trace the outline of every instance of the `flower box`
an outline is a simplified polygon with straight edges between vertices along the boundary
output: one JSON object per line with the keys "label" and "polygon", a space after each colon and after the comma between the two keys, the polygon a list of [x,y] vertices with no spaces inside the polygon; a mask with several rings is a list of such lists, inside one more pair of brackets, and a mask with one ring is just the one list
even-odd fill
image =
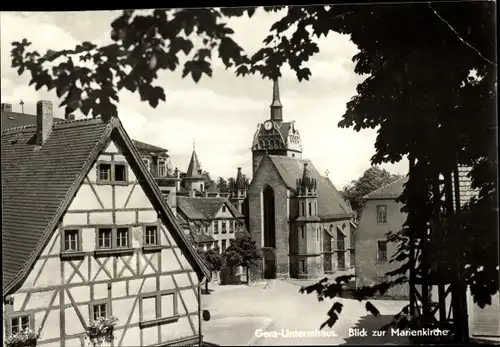
{"label": "flower box", "polygon": [[90,341],[93,346],[100,346],[104,342],[111,342],[114,338],[114,328],[118,322],[117,318],[113,316],[108,317],[102,317],[95,321],[91,322],[87,328],[87,337]]}
{"label": "flower box", "polygon": [[36,347],[40,334],[30,329],[25,329],[13,334],[6,339],[5,343],[6,347]]}

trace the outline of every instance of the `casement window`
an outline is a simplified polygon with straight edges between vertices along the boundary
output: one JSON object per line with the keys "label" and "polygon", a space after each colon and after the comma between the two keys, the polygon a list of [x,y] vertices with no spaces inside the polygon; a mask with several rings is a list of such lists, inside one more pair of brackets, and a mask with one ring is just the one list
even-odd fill
{"label": "casement window", "polygon": [[64,242],[63,251],[66,252],[76,252],[81,251],[81,237],[80,230],[78,229],[67,229],[63,231]]}
{"label": "casement window", "polygon": [[161,159],[158,163],[158,176],[161,177],[167,176],[166,175],[166,161],[162,160]]}
{"label": "casement window", "polygon": [[377,223],[382,224],[388,223],[387,222],[387,206],[385,205],[378,205],[377,208]]}
{"label": "casement window", "polygon": [[154,246],[159,245],[158,225],[146,225],[144,228],[144,245],[147,246]]}
{"label": "casement window", "polygon": [[103,301],[103,302],[94,303],[91,307],[91,318],[95,321],[99,319],[100,318],[104,318],[108,317],[108,303]]}
{"label": "casement window", "polygon": [[140,327],[143,328],[160,324],[175,322],[179,320],[177,297],[177,293],[173,290],[166,290],[158,292],[145,294],[141,295],[140,306]]}
{"label": "casement window", "polygon": [[127,163],[123,162],[101,162],[103,161],[97,163],[97,183],[102,184],[124,184],[128,183],[128,167]]}
{"label": "casement window", "polygon": [[382,263],[386,262],[387,260],[387,241],[384,241],[381,240],[377,241],[377,262]]}
{"label": "casement window", "polygon": [[214,234],[219,234],[219,223],[218,221],[214,221]]}
{"label": "casement window", "polygon": [[10,318],[10,335],[15,334],[23,330],[28,329],[33,329],[34,324],[33,323],[33,317],[30,315],[23,314],[19,314],[15,316]]}
{"label": "casement window", "polygon": [[98,231],[98,236],[97,240],[98,240],[97,248],[101,249],[106,248],[112,248],[112,228],[99,228]]}
{"label": "casement window", "polygon": [[97,228],[97,249],[106,249],[129,248],[130,246],[130,227],[126,226],[122,226],[120,227],[101,227]]}
{"label": "casement window", "polygon": [[110,253],[118,253],[131,252],[131,232],[129,226],[110,227],[112,226],[104,226],[96,228],[96,247],[95,254],[100,254],[107,255]]}
{"label": "casement window", "polygon": [[226,234],[227,232],[227,226],[226,221],[222,221],[222,234]]}
{"label": "casement window", "polygon": [[116,229],[116,247],[119,248],[126,248],[130,247],[129,237],[130,235],[130,231],[128,227],[121,227]]}

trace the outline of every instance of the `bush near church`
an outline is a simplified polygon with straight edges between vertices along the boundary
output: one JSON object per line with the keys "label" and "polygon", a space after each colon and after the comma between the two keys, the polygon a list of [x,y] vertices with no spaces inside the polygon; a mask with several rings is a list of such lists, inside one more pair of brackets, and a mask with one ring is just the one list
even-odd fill
{"label": "bush near church", "polygon": [[224,253],[225,266],[222,268],[220,279],[222,284],[240,284],[243,282],[249,283],[249,273],[251,268],[257,265],[258,260],[262,259],[262,255],[260,250],[255,241],[253,241],[250,235],[244,235],[230,241],[231,243]]}

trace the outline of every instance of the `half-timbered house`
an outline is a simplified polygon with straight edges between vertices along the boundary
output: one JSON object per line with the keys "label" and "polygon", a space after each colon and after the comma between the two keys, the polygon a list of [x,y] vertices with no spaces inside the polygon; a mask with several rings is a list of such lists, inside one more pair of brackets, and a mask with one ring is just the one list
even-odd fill
{"label": "half-timbered house", "polygon": [[114,331],[114,339],[108,346],[142,346],[197,345],[201,343],[200,288],[211,275],[187,238],[118,118],[105,123],[101,119],[55,121],[43,102],[38,102],[37,124],[1,130],[2,208],[2,255],[4,338],[28,327],[40,332],[39,347],[70,347],[87,346],[86,329],[91,322],[101,317],[113,316],[119,319]]}

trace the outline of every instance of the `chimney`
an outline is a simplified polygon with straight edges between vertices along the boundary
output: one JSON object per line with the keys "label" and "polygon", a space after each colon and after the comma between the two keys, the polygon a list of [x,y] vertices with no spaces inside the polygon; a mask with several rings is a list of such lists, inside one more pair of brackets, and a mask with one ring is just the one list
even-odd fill
{"label": "chimney", "polygon": [[1,112],[12,112],[12,104],[5,103],[1,103]]}
{"label": "chimney", "polygon": [[51,101],[38,101],[36,109],[37,109],[37,116],[36,139],[36,143],[39,147],[44,144],[49,136],[52,129],[53,123],[53,106]]}
{"label": "chimney", "polygon": [[180,173],[180,172],[176,166],[174,173],[176,179],[175,184],[177,193],[179,191],[180,191],[181,186]]}

